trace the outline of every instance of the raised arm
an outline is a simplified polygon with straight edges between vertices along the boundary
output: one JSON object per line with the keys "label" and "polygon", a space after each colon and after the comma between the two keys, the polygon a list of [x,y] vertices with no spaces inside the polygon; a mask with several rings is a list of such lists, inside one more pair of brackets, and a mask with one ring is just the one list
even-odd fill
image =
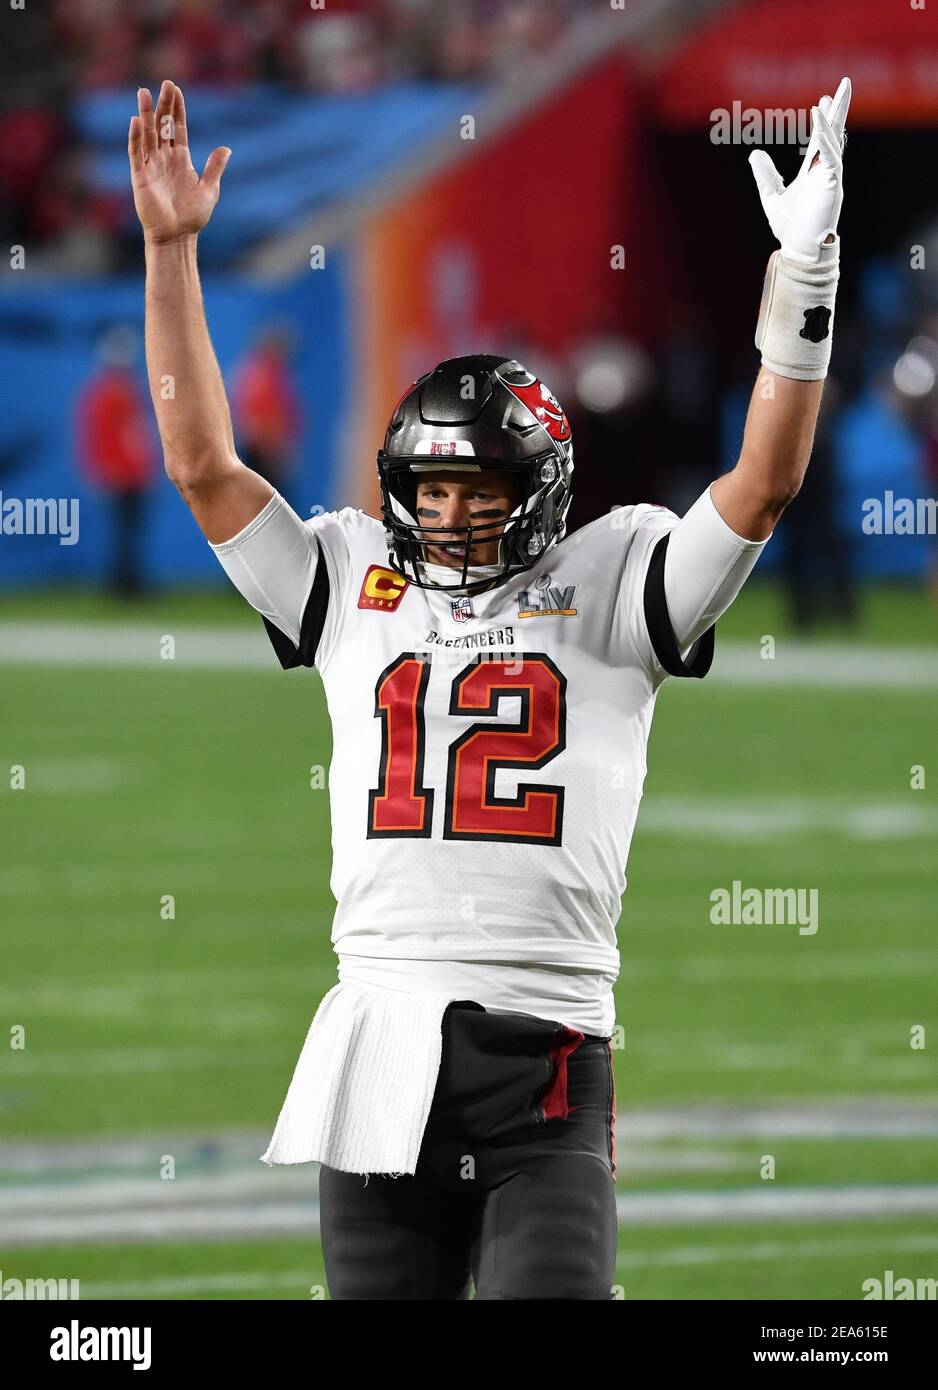
{"label": "raised arm", "polygon": [[138,91],[138,113],[130,121],[128,151],[135,206],[144,233],[146,268],[146,352],[149,384],[163,449],[166,472],[183,497],[209,542],[222,543],[237,534],[263,509],[273,494],[270,483],[238,461],[224,386],[207,327],[197,265],[197,234],[207,224],[219,196],[221,178],[231,152],[226,146],[211,151],[200,178],[189,155],[185,107],[182,90],[170,81],[163,81],[155,111],[149,90]]}
{"label": "raised arm", "polygon": [[701,638],[734,601],[785,507],[799,491],[811,453],[818,411],[829,362],[834,303],[839,272],[839,240],[836,232],[842,200],[842,147],[852,84],[844,77],[833,99],[825,95],[813,112],[812,137],[799,175],[787,189],[767,154],[757,151],[750,158],[763,206],[781,248],[770,257],[755,340],[762,353],[762,366],[750,403],[740,456],[733,470],[715,480],[670,533],[662,571],[667,623],[682,655]]}
{"label": "raised arm", "polygon": [[797,381],[761,371],[754,388],[747,415],[742,448],[735,469],[713,481],[709,492],[724,521],[741,536],[755,541],[769,538],[780,516],[799,491],[810,458],[824,381]]}
{"label": "raised arm", "polygon": [[754,540],[767,539],[784,509],[799,490],[808,465],[830,352],[835,297],[839,272],[839,241],[837,227],[842,201],[842,147],[852,84],[844,77],[833,100],[826,95],[814,109],[811,140],[799,175],[787,189],[768,155],[761,150],[750,157],[762,204],[781,249],[770,258],[755,341],[762,352],[762,368],[751,398],[740,456],[735,469],[714,481],[709,493],[721,516],[739,536]]}

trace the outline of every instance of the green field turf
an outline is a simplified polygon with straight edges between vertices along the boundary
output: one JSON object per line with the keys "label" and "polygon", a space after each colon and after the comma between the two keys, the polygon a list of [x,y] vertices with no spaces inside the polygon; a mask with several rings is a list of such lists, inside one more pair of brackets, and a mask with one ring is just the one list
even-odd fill
{"label": "green field turf", "polygon": [[[171,661],[146,669],[1,666],[0,829],[3,884],[1,1025],[26,1028],[26,1050],[5,1050],[0,1061],[0,1141],[148,1135],[158,1158],[163,1135],[272,1129],[315,1006],[336,978],[330,939],[328,793],[309,788],[311,765],[329,765],[330,735],[317,676],[279,672],[271,654],[271,671],[195,671]],[[934,1110],[937,1098],[936,691],[757,687],[671,682],[658,702],[619,938],[623,958],[616,1005],[625,1045],[615,1053],[619,1115],[668,1107],[802,1107],[890,1099]],[[938,1276],[938,1213],[900,1218],[883,1209],[865,1220],[710,1222],[620,1228],[620,1279],[626,1298],[858,1298],[860,1282],[889,1268],[906,1277]],[[621,1122],[620,1193],[937,1185],[938,1132],[797,1136],[724,1134],[662,1139],[646,1163]],[[268,1238],[0,1248],[3,1276],[81,1277],[83,1297],[307,1298],[325,1280],[316,1241]],[[131,611],[94,598],[41,595],[20,603],[26,621],[159,617],[168,624],[257,622],[226,598],[167,596]],[[746,886],[818,889],[820,929],[811,937],[790,926],[713,926],[708,895],[737,879]],[[869,597],[857,641],[937,645],[938,625],[923,596],[882,589]],[[786,630],[775,590],[752,587],[721,626],[721,635],[752,639]],[[27,789],[10,791],[7,768],[25,766]],[[910,790],[910,767],[925,765],[927,788]],[[775,1182],[759,1179],[765,1154],[775,1157]],[[23,1179],[0,1172],[0,1199]],[[926,1048],[909,1046],[916,1025],[926,1028]],[[160,915],[167,894],[175,900],[174,920]],[[17,604],[5,597],[0,622],[14,616]]]}
{"label": "green field turf", "polygon": [[[895,1278],[934,1279],[938,1252],[938,1230],[918,1222],[813,1224],[810,1229],[789,1225],[694,1227],[621,1233],[614,1296],[628,1300],[691,1299],[760,1300],[764,1299],[861,1300],[864,1280],[883,1277],[891,1267]],[[322,1299],[328,1297],[321,1251],[316,1243],[304,1240],[101,1247],[41,1248],[19,1251],[4,1260],[3,1276],[79,1279],[82,1299]]]}

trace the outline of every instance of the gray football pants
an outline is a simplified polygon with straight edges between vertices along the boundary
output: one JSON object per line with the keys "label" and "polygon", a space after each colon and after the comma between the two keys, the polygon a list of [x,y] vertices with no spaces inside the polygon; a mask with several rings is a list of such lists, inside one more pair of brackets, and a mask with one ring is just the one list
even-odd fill
{"label": "gray football pants", "polygon": [[444,1012],[441,1066],[415,1175],[352,1174],[320,1166],[321,1235],[330,1297],[343,1300],[469,1299],[473,1282],[479,1299],[610,1299],[616,1250],[614,1087],[610,1041],[529,1015],[484,1009],[473,1001],[459,1001]]}

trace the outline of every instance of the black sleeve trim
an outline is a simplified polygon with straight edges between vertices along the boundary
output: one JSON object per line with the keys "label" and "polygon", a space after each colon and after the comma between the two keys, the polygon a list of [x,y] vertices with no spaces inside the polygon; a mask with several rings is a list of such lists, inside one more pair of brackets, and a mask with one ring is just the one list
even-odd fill
{"label": "black sleeve trim", "polygon": [[687,662],[683,660],[675,638],[666,603],[664,581],[665,558],[670,535],[668,531],[656,544],[649,562],[644,588],[644,615],[651,642],[656,658],[668,674],[679,677],[703,678],[711,668],[715,644],[715,627],[711,626],[692,647]]}
{"label": "black sleeve trim", "polygon": [[298,647],[266,617],[262,618],[272,644],[283,669],[290,669],[300,666],[313,667],[326,618],[330,591],[330,584],[324,555],[320,549],[313,583],[302,619]]}

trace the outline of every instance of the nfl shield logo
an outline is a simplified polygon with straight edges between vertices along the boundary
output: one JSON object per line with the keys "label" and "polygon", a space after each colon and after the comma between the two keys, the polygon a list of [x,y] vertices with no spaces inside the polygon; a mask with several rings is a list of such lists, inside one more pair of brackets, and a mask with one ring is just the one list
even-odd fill
{"label": "nfl shield logo", "polygon": [[469,596],[462,596],[458,598],[451,600],[452,618],[458,623],[465,622],[475,617],[471,600]]}

